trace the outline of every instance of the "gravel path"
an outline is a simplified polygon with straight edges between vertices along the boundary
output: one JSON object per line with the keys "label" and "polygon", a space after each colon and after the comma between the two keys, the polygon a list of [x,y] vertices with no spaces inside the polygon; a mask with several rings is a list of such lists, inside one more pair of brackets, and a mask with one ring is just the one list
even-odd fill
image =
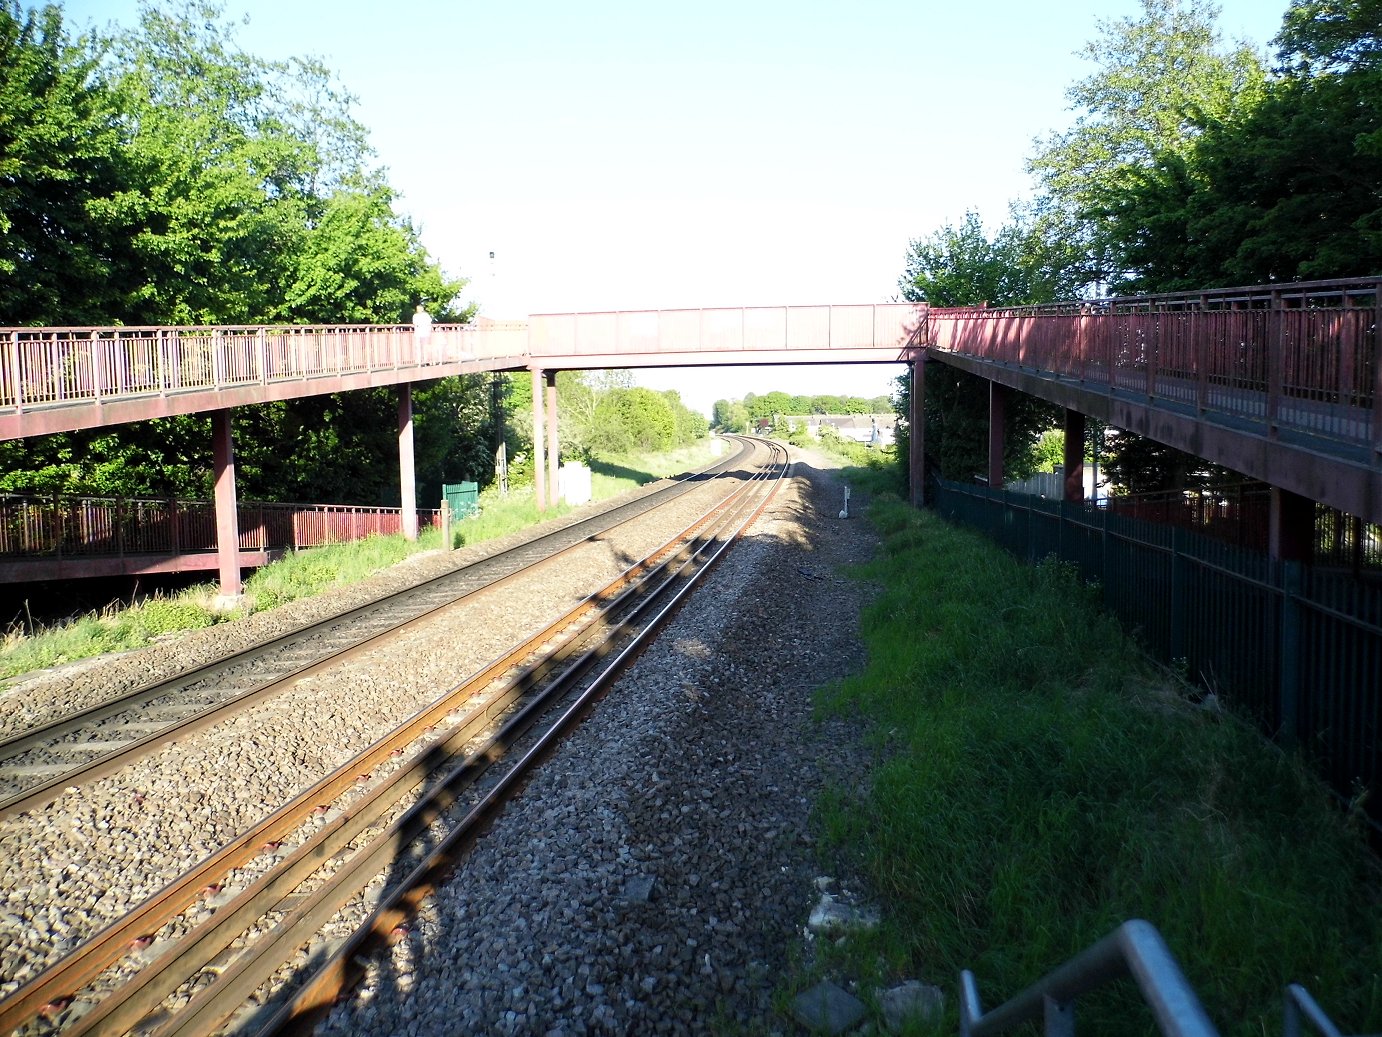
{"label": "gravel path", "polygon": [[796,478],[700,592],[499,821],[389,956],[374,963],[357,995],[335,1009],[319,1033],[411,1035],[497,1033],[556,1035],[794,1031],[770,1000],[815,901],[820,866],[809,835],[811,805],[824,782],[850,780],[859,733],[848,723],[811,721],[811,690],[863,666],[855,619],[869,589],[840,575],[838,567],[867,559],[875,541],[862,521],[837,519],[843,492],[834,477],[813,459],[796,467]]}

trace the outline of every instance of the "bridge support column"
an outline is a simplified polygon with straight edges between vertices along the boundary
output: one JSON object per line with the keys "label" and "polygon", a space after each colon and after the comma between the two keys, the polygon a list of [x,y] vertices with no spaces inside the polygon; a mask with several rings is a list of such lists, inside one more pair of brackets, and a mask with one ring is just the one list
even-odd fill
{"label": "bridge support column", "polygon": [[1272,558],[1283,561],[1308,562],[1313,556],[1315,521],[1315,503],[1308,498],[1280,488],[1272,486],[1270,496],[1269,541],[1269,553]]}
{"label": "bridge support column", "polygon": [[927,353],[924,347],[911,362],[908,421],[909,445],[908,471],[909,477],[910,503],[917,508],[926,506],[924,405]]}
{"label": "bridge support column", "polygon": [[233,444],[230,408],[212,412],[214,487],[216,511],[217,546],[221,604],[230,605],[238,600],[242,592],[242,586],[239,559],[239,532]]}
{"label": "bridge support column", "polygon": [[1003,465],[1006,431],[1006,417],[1008,388],[990,380],[989,384],[990,408],[990,416],[988,462],[988,484],[990,488],[998,489],[1003,487]]}
{"label": "bridge support column", "polygon": [[400,470],[400,513],[402,532],[407,540],[414,541],[418,538],[418,522],[416,504],[415,459],[413,429],[412,392],[411,383],[404,383],[399,386],[398,419],[398,439]]}
{"label": "bridge support column", "polygon": [[544,438],[543,402],[544,372],[540,369],[534,367],[531,371],[533,442],[533,469],[536,505],[538,512],[546,511],[546,480]]}
{"label": "bridge support column", "polygon": [[558,469],[559,463],[558,412],[557,406],[558,402],[555,371],[546,371],[546,420],[548,483],[551,501],[555,506],[560,498]]}
{"label": "bridge support column", "polygon": [[1086,419],[1084,414],[1078,411],[1067,409],[1064,414],[1064,436],[1063,469],[1064,473],[1063,496],[1065,501],[1079,502],[1084,500],[1083,463],[1086,428]]}

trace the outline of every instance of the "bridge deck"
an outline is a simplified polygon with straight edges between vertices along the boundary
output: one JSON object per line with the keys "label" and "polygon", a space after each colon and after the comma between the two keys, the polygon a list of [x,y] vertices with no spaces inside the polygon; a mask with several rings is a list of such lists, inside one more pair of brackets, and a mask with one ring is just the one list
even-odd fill
{"label": "bridge deck", "polygon": [[426,340],[404,327],[5,329],[0,349],[0,438],[13,438],[288,398],[489,370],[911,361],[925,354],[1373,521],[1382,522],[1382,368],[1379,348],[1382,280],[1376,278],[1221,290],[1039,308],[999,309],[935,309],[913,304],[795,306],[535,315],[526,322],[437,327]]}

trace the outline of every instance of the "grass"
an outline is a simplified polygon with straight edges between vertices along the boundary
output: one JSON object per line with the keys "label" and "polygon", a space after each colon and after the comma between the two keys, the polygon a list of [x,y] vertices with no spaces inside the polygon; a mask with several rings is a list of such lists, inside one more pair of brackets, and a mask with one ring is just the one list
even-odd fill
{"label": "grass", "polygon": [[[918,977],[947,989],[949,1033],[957,1026],[953,992],[960,969],[974,970],[985,1004],[994,1007],[1133,916],[1158,926],[1223,1034],[1278,1033],[1284,984],[1303,982],[1347,1033],[1382,1028],[1382,922],[1378,868],[1362,839],[1305,767],[1229,716],[1206,713],[1183,698],[1174,680],[1145,660],[1062,564],[1022,567],[984,539],[912,509],[883,491],[869,512],[885,541],[879,557],[857,574],[882,588],[860,623],[871,654],[867,671],[820,695],[821,712],[867,716],[875,750],[863,794],[831,791],[817,810],[827,868],[846,863],[867,877],[886,919],[877,935],[826,948],[811,969],[857,979],[863,988]],[[1128,982],[1079,1004],[1080,1027],[1091,1032],[1153,1032],[1149,1014]],[[862,486],[883,476],[855,469],[849,478]]]}
{"label": "grass", "polygon": [[[356,583],[416,552],[442,548],[440,530],[427,530],[413,543],[400,536],[371,537],[361,541],[299,551],[256,571],[245,581],[243,602],[233,611],[217,609],[217,587],[205,583],[169,597],[153,597],[127,607],[112,606],[34,630],[16,624],[0,642],[0,679],[108,653],[132,650],[179,631],[195,629],[262,611],[339,586]],[[606,499],[664,477],[705,466],[713,459],[713,447],[705,443],[661,454],[621,456],[596,462],[593,466],[592,490],[595,500]],[[562,503],[539,514],[531,487],[517,487],[505,499],[492,489],[480,493],[481,515],[459,522],[452,541],[456,547],[497,538],[573,510]]]}

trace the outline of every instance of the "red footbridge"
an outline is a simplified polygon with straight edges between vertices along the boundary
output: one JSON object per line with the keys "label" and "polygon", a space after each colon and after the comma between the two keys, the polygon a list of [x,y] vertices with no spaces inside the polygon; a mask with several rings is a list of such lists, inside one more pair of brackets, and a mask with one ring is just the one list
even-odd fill
{"label": "red footbridge", "polygon": [[[1079,497],[1085,422],[1092,418],[1218,463],[1271,486],[1270,551],[1279,558],[1298,557],[1309,543],[1316,501],[1370,524],[1382,524],[1382,350],[1382,277],[1116,298],[1041,307],[942,309],[919,304],[816,305],[545,314],[522,321],[439,326],[420,336],[411,327],[317,326],[0,328],[0,437],[14,439],[188,413],[211,414],[216,472],[215,557],[223,594],[239,594],[241,568],[260,563],[261,551],[242,537],[243,511],[236,498],[230,416],[233,408],[303,396],[397,386],[402,531],[415,536],[411,386],[442,376],[527,369],[533,381],[537,500],[545,508],[559,453],[555,373],[565,369],[868,363],[908,365],[913,379],[910,465],[915,496],[923,494],[925,445],[918,420],[929,365],[940,362],[980,376],[991,386],[989,486],[1001,486],[1005,412],[1014,392],[1054,402],[1065,410],[1067,499]],[[13,580],[33,556],[20,549],[0,575]],[[153,561],[136,552],[125,557],[120,571],[136,572]]]}

